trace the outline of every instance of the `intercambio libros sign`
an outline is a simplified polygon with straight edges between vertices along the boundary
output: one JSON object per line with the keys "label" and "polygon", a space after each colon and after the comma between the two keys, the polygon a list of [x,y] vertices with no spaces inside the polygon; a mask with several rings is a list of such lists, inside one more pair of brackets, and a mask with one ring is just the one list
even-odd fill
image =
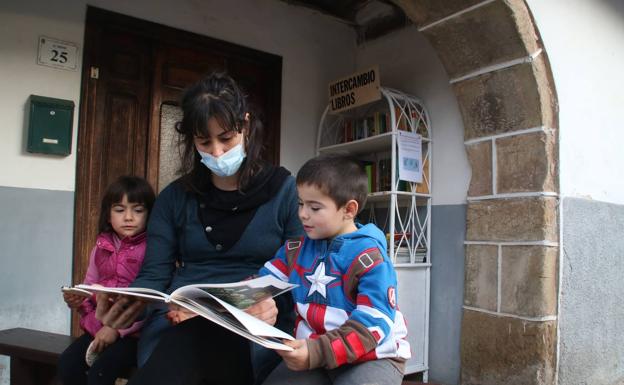
{"label": "intercambio libros sign", "polygon": [[378,65],[372,68],[357,72],[347,77],[340,79],[329,84],[329,99],[330,107],[329,112],[339,112],[377,100],[381,99]]}

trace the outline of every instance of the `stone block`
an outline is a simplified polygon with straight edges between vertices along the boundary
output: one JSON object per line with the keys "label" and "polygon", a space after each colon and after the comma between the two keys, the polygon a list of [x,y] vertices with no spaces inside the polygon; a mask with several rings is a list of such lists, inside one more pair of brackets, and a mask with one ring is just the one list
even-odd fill
{"label": "stone block", "polygon": [[464,13],[423,30],[423,34],[427,37],[437,52],[440,59],[445,67],[450,78],[456,78],[484,68],[490,66],[526,57],[534,53],[539,49],[538,38],[529,12],[525,4],[520,1],[495,1]]}
{"label": "stone block", "polygon": [[497,193],[507,193],[545,191],[558,192],[557,175],[558,158],[557,153],[556,133],[537,132],[496,139],[497,185]]}
{"label": "stone block", "polygon": [[558,198],[546,197],[532,197],[530,198],[497,199],[468,202],[467,210],[467,229],[466,240],[473,241],[558,241]]}
{"label": "stone block", "polygon": [[555,383],[556,330],[556,321],[529,321],[508,317],[497,316],[465,309],[463,314],[461,344],[461,384],[466,385],[551,385]]}
{"label": "stone block", "polygon": [[466,245],[466,256],[464,294],[464,305],[493,311],[497,311],[498,283],[498,246],[494,245]]}
{"label": "stone block", "polygon": [[454,90],[457,96],[464,123],[466,139],[472,139],[541,126],[555,128],[556,102],[546,73],[546,64],[542,55],[532,62],[520,64],[465,80],[454,84]]}
{"label": "stone block", "polygon": [[466,145],[466,149],[472,172],[470,184],[468,192],[468,196],[477,196],[490,195],[493,193],[492,186],[492,141],[486,141],[473,144]]}
{"label": "stone block", "polygon": [[483,1],[484,0],[391,0],[398,6],[403,9],[406,14],[417,26],[422,27],[470,7]]}
{"label": "stone block", "polygon": [[501,269],[501,312],[530,317],[537,317],[555,315],[557,311],[557,282],[558,270],[557,266],[558,252],[558,247],[535,246],[502,246]]}

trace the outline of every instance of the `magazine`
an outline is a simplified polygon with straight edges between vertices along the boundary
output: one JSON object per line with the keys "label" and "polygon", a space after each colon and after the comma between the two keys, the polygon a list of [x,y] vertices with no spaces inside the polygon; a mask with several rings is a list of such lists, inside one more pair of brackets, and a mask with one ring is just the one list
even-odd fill
{"label": "magazine", "polygon": [[292,351],[292,348],[282,343],[281,339],[294,340],[292,336],[243,311],[245,308],[269,298],[279,295],[293,289],[297,286],[280,280],[272,276],[265,276],[257,278],[233,283],[215,284],[196,284],[184,286],[177,289],[169,295],[153,289],[129,287],[125,288],[108,287],[81,284],[71,287],[62,287],[64,292],[81,295],[91,295],[98,292],[136,297],[149,302],[172,303],[184,308],[252,341],[271,349]]}

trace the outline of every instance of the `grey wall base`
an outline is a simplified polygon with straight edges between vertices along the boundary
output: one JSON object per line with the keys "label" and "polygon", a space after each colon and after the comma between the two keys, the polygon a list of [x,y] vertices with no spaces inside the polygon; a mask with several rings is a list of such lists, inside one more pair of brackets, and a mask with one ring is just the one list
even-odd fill
{"label": "grey wall base", "polygon": [[437,205],[432,207],[432,255],[429,349],[429,381],[449,385],[459,384],[460,378],[460,339],[464,284],[464,246],[466,222],[466,205]]}
{"label": "grey wall base", "polygon": [[624,383],[624,206],[575,198],[564,198],[563,203],[563,247],[559,323],[560,343],[559,384],[566,385],[571,384],[611,385]]}
{"label": "grey wall base", "polygon": [[[61,297],[60,286],[71,282],[74,196],[74,192],[0,187],[0,292],[2,296],[0,303],[0,329],[23,327],[59,333],[69,333],[70,313]],[[0,355],[0,384],[8,385],[9,359]]]}

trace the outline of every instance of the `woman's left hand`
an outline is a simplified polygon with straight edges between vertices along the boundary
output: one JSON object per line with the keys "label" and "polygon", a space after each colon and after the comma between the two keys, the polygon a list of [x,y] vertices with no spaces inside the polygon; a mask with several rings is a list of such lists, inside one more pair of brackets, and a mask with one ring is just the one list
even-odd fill
{"label": "woman's left hand", "polygon": [[245,309],[245,312],[271,325],[275,325],[277,319],[278,311],[276,304],[273,298],[268,298]]}

